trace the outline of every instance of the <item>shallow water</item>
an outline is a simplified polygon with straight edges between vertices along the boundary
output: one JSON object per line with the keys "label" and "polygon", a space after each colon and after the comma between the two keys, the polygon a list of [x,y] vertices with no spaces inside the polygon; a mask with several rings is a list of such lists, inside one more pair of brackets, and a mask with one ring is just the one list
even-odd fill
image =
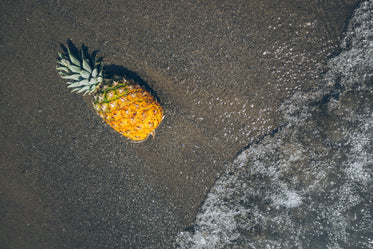
{"label": "shallow water", "polygon": [[198,215],[194,226],[178,235],[177,244],[179,248],[373,248],[373,208],[373,77],[373,0],[363,3],[356,11],[350,22],[341,46],[342,51],[328,62],[329,70],[322,78],[318,88],[306,93],[298,92],[282,105],[281,109],[285,124],[277,131],[252,144],[237,157],[234,163],[227,165],[227,169],[210,191]]}

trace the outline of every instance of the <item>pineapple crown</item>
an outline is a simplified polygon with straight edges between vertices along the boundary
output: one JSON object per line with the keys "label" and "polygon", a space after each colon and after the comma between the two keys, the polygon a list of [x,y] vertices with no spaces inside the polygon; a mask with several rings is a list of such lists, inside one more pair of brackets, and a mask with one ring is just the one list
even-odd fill
{"label": "pineapple crown", "polygon": [[67,46],[67,55],[59,53],[58,64],[56,68],[60,76],[64,79],[68,80],[68,88],[73,88],[72,91],[73,92],[83,93],[83,95],[88,94],[95,92],[103,81],[103,65],[101,61],[97,61],[96,55],[91,58],[85,58],[83,50],[80,50],[81,58],[75,56],[71,53],[69,48]]}

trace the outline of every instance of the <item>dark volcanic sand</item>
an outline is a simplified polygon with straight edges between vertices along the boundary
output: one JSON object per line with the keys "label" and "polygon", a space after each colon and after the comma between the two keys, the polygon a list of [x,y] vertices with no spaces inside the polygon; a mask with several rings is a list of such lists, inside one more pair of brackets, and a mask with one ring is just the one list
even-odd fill
{"label": "dark volcanic sand", "polygon": [[[226,163],[231,161],[242,149],[280,125],[277,107],[297,90],[310,90],[325,70],[325,61],[337,50],[338,40],[345,27],[345,23],[358,1],[263,1],[175,2],[161,1],[34,1],[1,1],[0,34],[1,97],[0,168],[0,248],[166,248],[171,246],[176,234],[192,224],[201,202]],[[87,99],[75,94],[71,94],[55,69],[57,53],[61,51],[59,43],[66,43],[68,38],[79,47],[83,42],[91,51],[98,50],[108,64],[121,66],[146,83],[155,91],[165,110],[166,117],[158,129],[156,138],[139,144],[131,143],[102,122],[92,110]]]}

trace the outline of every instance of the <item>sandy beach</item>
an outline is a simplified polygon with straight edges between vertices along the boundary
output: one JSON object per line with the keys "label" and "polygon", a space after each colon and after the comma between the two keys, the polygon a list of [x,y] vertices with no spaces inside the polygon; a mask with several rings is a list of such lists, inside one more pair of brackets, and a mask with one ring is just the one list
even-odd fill
{"label": "sandy beach", "polygon": [[[190,228],[208,191],[222,172],[222,168],[236,157],[238,153],[254,142],[277,129],[282,123],[277,108],[297,91],[310,91],[326,69],[326,60],[338,52],[339,39],[354,8],[360,1],[270,1],[197,1],[34,1],[1,1],[1,24],[0,61],[2,82],[1,86],[0,179],[0,248],[171,248],[178,232]],[[62,51],[59,44],[66,44],[68,39],[79,47],[83,44],[103,57],[106,64],[147,84],[156,94],[165,111],[165,118],[157,130],[155,138],[139,144],[132,143],[108,126],[92,110],[90,99],[70,92],[56,71],[57,53]]]}

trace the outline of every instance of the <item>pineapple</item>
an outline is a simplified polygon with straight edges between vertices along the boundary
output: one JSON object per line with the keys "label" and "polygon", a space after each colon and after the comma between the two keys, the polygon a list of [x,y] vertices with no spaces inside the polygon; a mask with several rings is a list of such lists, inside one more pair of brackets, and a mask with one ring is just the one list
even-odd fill
{"label": "pineapple", "polygon": [[62,78],[67,80],[68,87],[72,88],[72,92],[94,95],[93,102],[94,108],[98,114],[104,120],[113,128],[121,134],[135,142],[140,142],[145,141],[151,135],[155,136],[155,130],[163,119],[163,109],[152,94],[143,87],[133,81],[122,78],[115,79],[104,76],[102,61],[97,61],[96,56],[84,56],[83,50],[80,51],[81,57],[74,56],[67,47],[67,54],[63,54],[59,53],[59,59],[57,67],[58,72]]}

